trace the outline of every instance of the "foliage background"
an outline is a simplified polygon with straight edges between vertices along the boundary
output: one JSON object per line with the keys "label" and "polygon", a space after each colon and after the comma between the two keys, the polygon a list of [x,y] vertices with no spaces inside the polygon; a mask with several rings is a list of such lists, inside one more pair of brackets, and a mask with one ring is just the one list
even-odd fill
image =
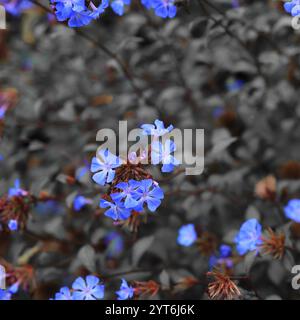
{"label": "foliage background", "polygon": [[[107,284],[106,298],[114,298],[122,276],[129,281],[155,280],[163,286],[153,298],[206,299],[208,261],[210,253],[198,247],[182,248],[176,242],[178,227],[190,222],[196,225],[200,233],[206,231],[212,235],[208,245],[214,248],[225,242],[230,244],[243,221],[251,217],[259,218],[264,227],[282,228],[297,250],[292,254],[286,253],[280,262],[267,256],[260,256],[254,262],[249,259],[235,264],[234,275],[243,275],[249,268],[251,282],[240,280],[243,299],[272,298],[299,299],[299,292],[291,288],[291,268],[299,259],[300,242],[297,234],[290,235],[290,222],[285,218],[282,209],[288,198],[299,196],[299,119],[300,115],[299,92],[299,33],[291,28],[291,18],[283,12],[281,1],[239,1],[239,8],[233,8],[230,0],[213,0],[213,5],[220,9],[221,15],[204,1],[199,0],[202,6],[196,1],[182,2],[177,18],[170,20],[163,20],[146,11],[135,0],[124,17],[118,17],[110,11],[99,20],[77,32],[57,23],[39,6],[17,17],[8,16],[8,31],[1,32],[0,49],[1,62],[0,73],[1,89],[16,88],[18,98],[16,106],[7,113],[0,148],[1,193],[5,194],[16,178],[20,178],[22,187],[36,195],[43,191],[53,196],[54,200],[39,204],[32,211],[25,232],[0,233],[0,255],[14,266],[20,265],[20,257],[35,268],[36,285],[17,294],[16,299],[49,299],[62,285],[69,285],[76,276],[92,273],[98,274]],[[97,148],[95,139],[97,131],[102,128],[117,128],[118,120],[127,120],[130,128],[136,128],[157,118],[180,128],[205,128],[205,172],[199,177],[180,175],[170,179],[153,170],[158,180],[163,180],[162,185],[167,195],[160,209],[141,223],[137,233],[114,225],[98,207],[99,197],[105,191],[94,184],[85,168]],[[257,181],[270,174],[276,176],[278,203],[259,198],[254,192]],[[86,39],[88,35],[118,55],[128,67],[135,89],[112,57]],[[187,290],[174,293],[173,286],[185,276],[200,278],[202,283]],[[117,231],[124,241],[124,247],[119,254],[103,240],[111,231]],[[93,204],[78,213],[71,209],[75,194],[81,194],[93,199]],[[244,84],[230,89],[230,83],[237,80]],[[39,248],[32,256],[30,249]]]}

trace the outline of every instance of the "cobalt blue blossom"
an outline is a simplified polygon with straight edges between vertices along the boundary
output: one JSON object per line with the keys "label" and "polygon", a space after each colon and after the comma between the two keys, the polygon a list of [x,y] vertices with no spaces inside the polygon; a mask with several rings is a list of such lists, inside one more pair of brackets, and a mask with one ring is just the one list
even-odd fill
{"label": "cobalt blue blossom", "polygon": [[177,12],[177,8],[175,4],[175,0],[152,0],[152,7],[154,10],[156,15],[162,18],[173,18],[175,17]]}
{"label": "cobalt blue blossom", "polygon": [[12,295],[8,290],[4,290],[0,289],[0,300],[11,300]]}
{"label": "cobalt blue blossom", "polygon": [[119,193],[116,193],[114,196],[118,199],[123,199],[125,208],[130,209],[130,208],[134,208],[139,204],[137,200],[134,198],[138,198],[137,188],[139,188],[140,184],[140,182],[133,180],[129,180],[127,184],[127,182],[121,182],[116,185],[116,188],[123,190]]}
{"label": "cobalt blue blossom", "polygon": [[73,293],[73,299],[76,300],[92,300],[103,299],[104,295],[104,285],[101,285],[98,277],[92,275],[88,275],[85,280],[81,277],[77,278],[72,285]]}
{"label": "cobalt blue blossom", "polygon": [[29,193],[28,192],[20,188],[20,181],[21,180],[17,179],[16,178],[14,187],[10,188],[8,192],[8,196],[10,197],[19,196],[25,196]]}
{"label": "cobalt blue blossom", "polygon": [[150,9],[152,5],[152,0],[141,0],[141,3],[148,9]]}
{"label": "cobalt blue blossom", "polygon": [[118,295],[118,300],[126,300],[131,299],[134,295],[134,291],[133,287],[129,286],[126,280],[124,279],[122,279],[122,281],[121,286],[119,291],[116,291],[117,297]]}
{"label": "cobalt blue blossom", "polygon": [[116,231],[112,231],[107,234],[104,239],[104,242],[107,247],[106,252],[107,256],[110,258],[119,256],[123,251],[124,247],[124,241],[122,236],[117,232]]}
{"label": "cobalt blue blossom", "polygon": [[150,179],[144,179],[146,180],[141,180],[138,189],[135,191],[137,192],[136,199],[138,202],[138,206],[134,208],[137,211],[142,211],[143,209],[144,204],[146,204],[148,208],[151,212],[154,212],[159,207],[164,196],[162,189],[155,183]]}
{"label": "cobalt blue blossom", "polygon": [[13,219],[12,219],[10,220],[9,220],[8,224],[8,228],[12,231],[14,231],[18,230],[18,221]]}
{"label": "cobalt blue blossom", "polygon": [[113,11],[120,16],[122,16],[124,13],[125,9],[125,5],[130,5],[131,0],[112,0],[110,5]]}
{"label": "cobalt blue blossom", "polygon": [[209,266],[210,270],[214,268],[215,266],[220,265],[222,266],[223,265],[227,267],[228,268],[232,268],[233,266],[233,262],[231,258],[232,254],[232,250],[230,246],[222,244],[219,249],[219,253],[216,255],[212,255],[209,260]]}
{"label": "cobalt blue blossom", "polygon": [[194,224],[187,224],[189,225],[184,225],[181,227],[180,227],[177,239],[177,243],[180,245],[185,246],[187,247],[192,245],[197,239],[197,235]]}
{"label": "cobalt blue blossom", "polygon": [[119,167],[122,163],[120,158],[114,155],[107,149],[103,150],[104,149],[100,150],[99,154],[101,158],[93,157],[91,167],[91,173],[95,173],[92,178],[98,184],[103,186],[105,183],[109,183],[112,182],[115,176],[115,171],[114,169]]}
{"label": "cobalt blue blossom", "polygon": [[85,206],[92,203],[92,200],[80,195],[77,195],[74,200],[73,203],[73,207],[75,211],[79,211]]}
{"label": "cobalt blue blossom", "polygon": [[284,3],[284,7],[285,11],[293,16],[297,16],[300,15],[300,1],[298,0],[292,0],[292,1]]}
{"label": "cobalt blue blossom", "polygon": [[226,82],[226,87],[227,91],[232,92],[236,92],[240,90],[245,84],[246,83],[242,80],[241,79],[229,78]]}
{"label": "cobalt blue blossom", "polygon": [[33,3],[31,1],[27,0],[4,0],[0,1],[4,6],[7,12],[11,14],[11,15],[18,16],[23,12],[28,9],[30,9],[33,5]]}
{"label": "cobalt blue blossom", "polygon": [[237,250],[240,255],[244,254],[248,251],[252,251],[257,249],[258,245],[262,244],[261,235],[262,231],[262,227],[259,222],[255,219],[250,219],[243,223],[241,227],[239,232],[235,238],[235,242],[237,246]]}
{"label": "cobalt blue blossom", "polygon": [[102,199],[100,201],[100,207],[103,208],[110,208],[105,211],[104,215],[116,221],[121,220],[125,220],[129,218],[131,214],[131,210],[126,208],[125,209],[124,203],[120,200],[118,195],[114,194],[111,194],[112,202]]}
{"label": "cobalt blue blossom", "polygon": [[174,167],[179,165],[179,161],[171,154],[175,151],[176,151],[176,146],[174,142],[168,139],[169,140],[166,140],[164,146],[161,142],[157,141],[152,142],[151,147],[151,163],[155,165],[159,164],[159,163],[163,164],[161,171],[166,173],[167,172],[172,172],[174,169]]}
{"label": "cobalt blue blossom", "polygon": [[165,127],[164,122],[157,119],[157,120],[154,121],[154,125],[152,124],[144,124],[140,127],[143,129],[143,135],[150,135],[156,137],[163,136],[163,135],[172,131],[174,127],[171,125],[166,128]]}
{"label": "cobalt blue blossom", "polygon": [[298,223],[300,223],[300,199],[293,199],[288,202],[288,203],[284,208],[284,210],[286,217]]}
{"label": "cobalt blue blossom", "polygon": [[59,292],[55,294],[54,300],[73,300],[72,294],[69,288],[67,287],[62,287]]}
{"label": "cobalt blue blossom", "polygon": [[100,18],[98,17],[105,12],[105,10],[109,5],[109,0],[103,0],[99,6],[97,8],[91,1],[90,5],[93,11],[90,14],[90,16],[94,19]]}

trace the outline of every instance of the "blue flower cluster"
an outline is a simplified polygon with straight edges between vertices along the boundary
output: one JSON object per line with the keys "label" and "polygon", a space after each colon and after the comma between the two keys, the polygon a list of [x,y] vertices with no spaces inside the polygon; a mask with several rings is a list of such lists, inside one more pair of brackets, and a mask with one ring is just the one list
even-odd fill
{"label": "blue flower cluster", "polygon": [[[79,277],[73,282],[71,291],[68,287],[62,287],[59,292],[55,294],[54,300],[99,300],[104,298],[105,286],[101,283],[99,278],[93,275],[90,275],[85,278]],[[118,300],[126,300],[132,298],[134,294],[134,289],[130,286],[128,284],[125,279],[122,279],[121,287],[116,293],[118,297]],[[1,301],[1,295],[0,298]]]}
{"label": "blue flower cluster", "polygon": [[288,202],[288,203],[284,208],[284,210],[286,217],[296,222],[296,223],[300,223],[300,199],[293,199]]}
{"label": "blue flower cluster", "polygon": [[[126,5],[130,5],[131,0],[102,0],[101,4],[97,7],[90,0],[89,7],[87,7],[84,0],[50,0],[55,9],[55,13],[58,21],[68,21],[68,25],[71,27],[79,27],[87,25],[94,19],[98,19],[100,15],[104,13],[106,8],[110,7],[117,15],[121,16],[124,14]],[[153,9],[156,15],[163,18],[172,18],[176,16],[177,9],[175,4],[175,0],[141,0],[142,4],[148,9]]]}
{"label": "blue flower cluster", "polygon": [[288,2],[286,2],[284,3],[284,7],[285,11],[293,16],[299,16],[300,14],[300,0],[292,0]]}
{"label": "blue flower cluster", "polygon": [[179,229],[179,233],[177,239],[177,243],[180,245],[187,247],[192,245],[197,239],[197,234],[195,228],[196,227],[192,224],[187,224],[189,225],[184,225]]}
{"label": "blue flower cluster", "polygon": [[257,248],[262,242],[261,237],[262,231],[262,227],[260,223],[255,219],[250,219],[245,222],[244,222],[235,238],[235,242],[237,246],[237,250],[240,255],[243,255],[249,251],[257,250]]}
{"label": "blue flower cluster", "polygon": [[139,212],[143,211],[145,204],[152,213],[159,207],[164,196],[162,189],[151,179],[147,179],[139,181],[131,180],[127,182],[121,182],[115,186],[122,191],[110,194],[112,201],[110,201],[103,199],[100,200],[100,208],[108,208],[105,213],[106,216],[111,218],[116,221],[119,220],[125,220],[129,218],[131,214],[132,210]]}

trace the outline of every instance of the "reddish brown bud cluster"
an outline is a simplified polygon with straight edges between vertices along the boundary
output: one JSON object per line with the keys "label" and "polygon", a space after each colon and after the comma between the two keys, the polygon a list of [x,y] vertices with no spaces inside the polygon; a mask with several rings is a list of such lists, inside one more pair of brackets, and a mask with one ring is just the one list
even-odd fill
{"label": "reddish brown bud cluster", "polygon": [[187,290],[187,289],[191,288],[196,285],[199,284],[199,280],[192,276],[187,276],[189,277],[182,278],[174,287],[174,293],[176,293]]}
{"label": "reddish brown bud cluster", "polygon": [[26,222],[28,218],[28,215],[32,206],[37,200],[31,195],[29,194],[25,196],[17,196],[9,197],[6,195],[0,198],[0,222],[4,230],[8,230],[7,225],[10,220],[14,220],[18,221],[18,225],[22,230],[25,226]]}
{"label": "reddish brown bud cluster", "polygon": [[134,290],[135,296],[142,297],[148,296],[152,297],[156,295],[158,292],[160,288],[160,285],[156,282],[152,280],[144,282],[135,281],[134,284]]}
{"label": "reddish brown bud cluster", "polygon": [[238,298],[241,294],[241,293],[236,284],[231,280],[229,276],[226,275],[216,271],[212,272],[208,272],[206,276],[210,276],[214,278],[214,281],[209,284],[207,292],[210,299],[221,300],[232,300]]}
{"label": "reddish brown bud cluster", "polygon": [[280,259],[283,257],[285,250],[285,235],[282,233],[277,234],[270,228],[267,229],[268,233],[268,237],[262,237],[263,242],[260,248],[261,248],[261,252],[264,254],[269,254],[275,259]]}

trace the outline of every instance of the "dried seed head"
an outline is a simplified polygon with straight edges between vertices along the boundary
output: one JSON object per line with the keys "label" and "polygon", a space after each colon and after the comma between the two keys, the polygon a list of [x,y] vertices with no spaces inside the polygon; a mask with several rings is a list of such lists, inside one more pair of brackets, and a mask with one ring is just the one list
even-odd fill
{"label": "dried seed head", "polygon": [[283,257],[285,250],[285,235],[282,233],[277,234],[270,228],[267,229],[268,235],[267,237],[261,237],[263,242],[261,246],[260,245],[261,253],[270,255],[275,259],[280,259]]}

